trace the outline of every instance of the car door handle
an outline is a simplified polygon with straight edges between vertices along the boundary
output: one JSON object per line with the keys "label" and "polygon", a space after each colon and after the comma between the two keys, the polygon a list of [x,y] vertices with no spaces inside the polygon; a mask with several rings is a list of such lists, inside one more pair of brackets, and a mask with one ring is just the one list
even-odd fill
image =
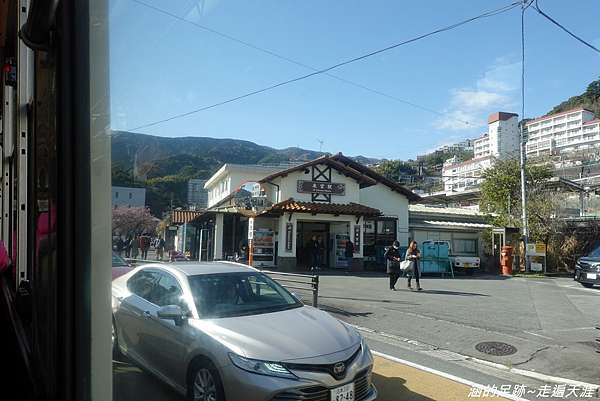
{"label": "car door handle", "polygon": [[147,318],[152,318],[152,314],[148,311],[144,311],[143,314],[144,317]]}

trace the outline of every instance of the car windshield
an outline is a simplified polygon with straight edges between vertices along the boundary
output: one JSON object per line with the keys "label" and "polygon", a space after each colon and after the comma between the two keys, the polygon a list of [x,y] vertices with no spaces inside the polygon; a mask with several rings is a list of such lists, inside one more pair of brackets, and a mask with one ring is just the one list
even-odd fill
{"label": "car windshield", "polygon": [[114,253],[112,255],[112,267],[124,267],[128,266],[127,262],[120,256]]}
{"label": "car windshield", "polygon": [[600,257],[600,246],[589,253],[588,257]]}
{"label": "car windshield", "polygon": [[201,319],[250,315],[275,312],[303,306],[287,290],[264,274],[251,272],[249,273],[230,273],[190,276],[189,281],[193,297]]}

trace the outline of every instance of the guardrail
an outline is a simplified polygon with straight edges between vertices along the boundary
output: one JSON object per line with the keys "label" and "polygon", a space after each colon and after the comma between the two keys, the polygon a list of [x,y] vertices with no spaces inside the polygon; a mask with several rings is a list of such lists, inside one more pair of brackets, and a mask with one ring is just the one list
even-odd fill
{"label": "guardrail", "polygon": [[124,258],[125,261],[132,264],[133,265],[143,264],[158,263],[162,263],[169,262],[169,260],[155,260],[157,259],[151,260],[138,259],[130,258]]}
{"label": "guardrail", "polygon": [[262,270],[260,271],[270,276],[284,287],[288,289],[293,289],[297,290],[310,291],[312,292],[312,307],[318,307],[319,277],[315,275],[309,275],[293,273],[286,273],[267,270]]}

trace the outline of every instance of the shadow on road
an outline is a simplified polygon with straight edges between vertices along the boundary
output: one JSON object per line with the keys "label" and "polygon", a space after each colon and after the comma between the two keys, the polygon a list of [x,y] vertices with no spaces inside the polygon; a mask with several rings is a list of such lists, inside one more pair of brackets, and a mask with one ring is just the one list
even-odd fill
{"label": "shadow on road", "polygon": [[321,299],[329,299],[348,300],[357,301],[378,302],[383,303],[400,304],[416,306],[420,305],[420,304],[412,302],[407,301],[380,299],[359,298],[353,297],[345,297],[325,296],[319,295],[320,300]]}
{"label": "shadow on road", "polygon": [[168,386],[149,374],[130,364],[125,362],[113,361],[113,401],[185,401],[185,398],[180,395]]}
{"label": "shadow on road", "polygon": [[368,316],[373,314],[373,312],[352,312],[341,308],[325,305],[320,304],[318,309],[328,312],[341,315],[347,317],[368,317]]}
{"label": "shadow on road", "polygon": [[454,291],[440,290],[429,290],[425,289],[421,291],[412,291],[412,292],[429,294],[446,295],[467,296],[477,296],[488,297],[491,295],[477,293],[465,292]]}
{"label": "shadow on road", "polygon": [[415,393],[408,389],[405,385],[406,381],[404,379],[397,377],[387,377],[373,372],[373,382],[377,388],[379,393],[377,400],[380,401],[433,401],[431,398]]}

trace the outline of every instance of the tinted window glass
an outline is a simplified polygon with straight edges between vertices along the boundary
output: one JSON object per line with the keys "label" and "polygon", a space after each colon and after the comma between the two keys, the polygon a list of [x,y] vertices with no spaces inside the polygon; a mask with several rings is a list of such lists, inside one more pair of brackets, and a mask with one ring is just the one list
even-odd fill
{"label": "tinted window glass", "polygon": [[274,312],[302,306],[287,290],[264,274],[258,273],[228,273],[226,274],[217,274],[193,276],[189,278],[190,285],[195,303],[201,318],[216,318]]}
{"label": "tinted window glass", "polygon": [[600,257],[600,247],[598,247],[589,254],[590,257]]}
{"label": "tinted window glass", "polygon": [[187,308],[184,301],[182,299],[183,292],[176,278],[167,273],[160,273],[160,278],[157,285],[154,288],[150,301],[159,306],[174,305],[178,305]]}
{"label": "tinted window glass", "polygon": [[142,270],[136,274],[128,281],[127,286],[130,291],[135,294],[151,302],[152,302],[151,298],[152,292],[156,283],[158,279],[158,272],[154,271],[146,270]]}

